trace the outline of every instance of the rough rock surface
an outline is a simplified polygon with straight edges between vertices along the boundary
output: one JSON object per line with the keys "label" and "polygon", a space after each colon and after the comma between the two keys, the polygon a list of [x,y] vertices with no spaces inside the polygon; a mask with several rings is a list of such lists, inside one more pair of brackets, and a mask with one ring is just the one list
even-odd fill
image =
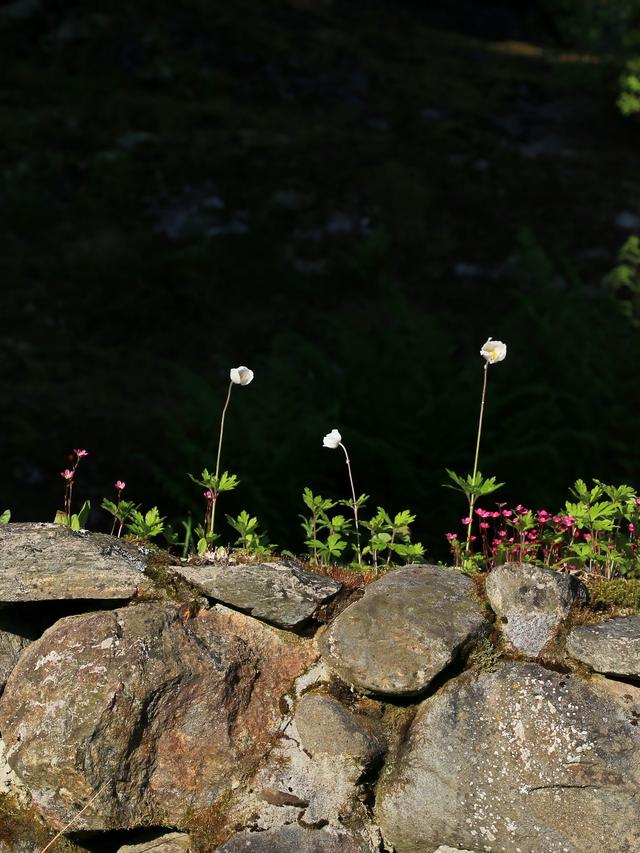
{"label": "rough rock surface", "polygon": [[79,828],[132,827],[144,822],[174,821],[189,808],[204,807],[224,791],[238,784],[270,748],[281,724],[280,699],[317,656],[312,643],[278,631],[241,614],[219,607],[191,615],[173,604],[141,604],[136,606],[63,618],[27,648],[11,674],[0,702],[0,730],[5,740],[9,764],[30,789],[37,807],[57,826],[66,821],[106,782],[107,788],[79,820]]}
{"label": "rough rock surface", "polygon": [[294,563],[282,562],[266,562],[264,563],[213,564],[174,567],[174,571],[211,598],[233,607],[250,613],[254,617],[284,628],[294,628],[311,619],[320,606],[334,596],[340,589],[342,585],[328,577],[309,572]]}
{"label": "rough rock surface", "polygon": [[452,570],[435,566],[422,565],[408,567],[391,572],[368,587],[363,598],[346,608],[331,624],[319,643],[326,663],[346,682],[362,690],[385,695],[414,696],[425,690],[433,679],[468,645],[486,632],[487,624],[479,604],[472,595],[473,585],[471,580]]}
{"label": "rough rock surface", "polygon": [[277,829],[258,832],[244,831],[235,835],[218,849],[218,853],[370,853],[371,847],[355,840],[346,833],[325,829],[313,830],[294,824],[290,824]]}
{"label": "rough rock surface", "polygon": [[598,624],[578,626],[572,629],[567,638],[566,649],[569,655],[582,662],[598,672],[640,679],[640,614],[610,619]]}
{"label": "rough rock surface", "polygon": [[332,756],[343,755],[350,755],[365,765],[382,752],[384,746],[336,699],[323,693],[308,693],[303,696],[296,707],[294,719],[302,748],[312,756],[321,753]]}
{"label": "rough rock surface", "polygon": [[596,689],[577,677],[548,671],[537,664],[506,664],[493,673],[464,674],[422,704],[395,765],[379,785],[376,812],[386,843],[400,853],[431,853],[440,843],[482,851],[526,851],[530,853],[631,853],[640,849],[640,821],[638,805],[640,778],[640,731],[618,697],[599,684]]}
{"label": "rough rock surface", "polygon": [[147,557],[143,549],[105,534],[69,531],[65,526],[50,524],[16,524],[0,525],[0,602],[12,602],[69,599],[87,599],[91,600],[114,599],[128,600],[139,592],[152,588],[152,582],[143,573],[147,564]]}
{"label": "rough rock surface", "polygon": [[121,846],[116,853],[190,853],[193,849],[191,844],[189,835],[183,833],[176,832],[172,833],[167,833],[150,840],[139,843]]}
{"label": "rough rock surface", "polygon": [[496,568],[488,575],[486,583],[486,594],[495,613],[502,621],[502,633],[514,649],[529,656],[537,656],[554,636],[558,628],[565,620],[572,606],[579,601],[585,601],[587,597],[586,587],[573,576],[525,563],[510,563]]}
{"label": "rough rock surface", "polygon": [[1,694],[9,674],[12,670],[17,662],[23,650],[31,641],[27,638],[11,631],[7,631],[0,628],[0,694]]}

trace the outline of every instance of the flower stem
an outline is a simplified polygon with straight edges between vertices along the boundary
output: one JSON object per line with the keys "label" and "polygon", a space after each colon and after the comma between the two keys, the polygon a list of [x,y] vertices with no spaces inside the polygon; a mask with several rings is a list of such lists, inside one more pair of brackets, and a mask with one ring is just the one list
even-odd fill
{"label": "flower stem", "polygon": [[345,446],[340,441],[340,446],[344,451],[352,494],[356,536],[356,547],[359,567],[362,565],[358,516],[358,510],[353,479],[349,457]]}
{"label": "flower stem", "polygon": [[[472,480],[475,481],[478,467],[479,453],[483,419],[489,362],[487,360],[484,365],[484,374],[481,401],[478,428],[473,469]],[[469,498],[469,521],[467,527],[467,533],[465,551],[467,558],[469,555],[474,506],[476,497],[475,492],[472,491]]]}
{"label": "flower stem", "polygon": [[[215,480],[217,481],[219,473],[221,452],[224,430],[225,419],[230,399],[233,386],[233,382],[230,382],[227,396],[221,418],[217,456],[215,474]],[[211,536],[214,532],[215,514],[217,491],[213,490],[214,496],[212,504],[209,527],[209,532]]]}

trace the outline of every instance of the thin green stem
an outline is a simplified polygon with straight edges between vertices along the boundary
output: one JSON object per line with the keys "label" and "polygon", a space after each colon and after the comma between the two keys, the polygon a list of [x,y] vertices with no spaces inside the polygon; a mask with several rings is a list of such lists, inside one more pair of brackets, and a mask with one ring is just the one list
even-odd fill
{"label": "thin green stem", "polygon": [[[479,453],[484,411],[489,361],[486,361],[484,367],[484,374],[481,401],[476,444],[474,461],[472,477],[472,481],[475,481],[478,467]],[[476,495],[472,490],[469,499],[469,510],[465,551],[468,558],[470,548],[471,534],[473,519],[473,514]]]}
{"label": "thin green stem", "polygon": [[[226,401],[223,410],[221,420],[215,474],[215,480],[217,481],[219,473],[221,452],[224,430],[225,418],[230,399],[233,386],[233,382],[230,382]],[[209,532],[211,536],[214,532],[215,514],[217,495],[217,490],[212,490],[214,495],[210,517]]]}
{"label": "thin green stem", "polygon": [[362,566],[360,540],[360,535],[358,517],[358,510],[353,479],[349,457],[345,446],[340,441],[340,446],[344,451],[352,494],[356,536],[357,551],[358,565]]}

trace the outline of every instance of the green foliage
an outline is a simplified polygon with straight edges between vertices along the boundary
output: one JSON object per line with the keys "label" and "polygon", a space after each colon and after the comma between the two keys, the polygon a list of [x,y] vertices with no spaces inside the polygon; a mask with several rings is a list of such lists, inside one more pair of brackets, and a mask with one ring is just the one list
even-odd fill
{"label": "green foliage", "polygon": [[231,527],[239,534],[238,538],[235,543],[250,554],[263,556],[268,554],[277,547],[267,543],[267,535],[259,531],[259,523],[257,518],[250,516],[246,510],[242,510],[236,518],[227,514],[226,518]]}
{"label": "green foliage", "polygon": [[203,525],[197,525],[194,531],[196,543],[196,552],[200,555],[202,555],[209,551],[212,551],[220,539],[220,534],[211,531]]}
{"label": "green foliage", "polygon": [[132,536],[146,541],[159,535],[164,531],[164,517],[160,516],[158,508],[154,506],[144,514],[135,508],[131,511],[129,519],[126,525]]}
{"label": "green foliage", "polygon": [[199,479],[188,473],[189,478],[198,485],[210,490],[215,494],[231,491],[239,485],[239,481],[236,475],[230,474],[227,470],[217,477],[205,468],[202,472]]}
{"label": "green foliage", "polygon": [[0,524],[4,525],[9,523],[11,516],[11,512],[7,509],[1,514],[0,515]]}
{"label": "green foliage", "polygon": [[609,580],[598,579],[587,582],[591,606],[598,609],[623,608],[629,608],[640,613],[640,579],[626,579],[617,578]]}
{"label": "green foliage", "polygon": [[136,510],[140,507],[132,501],[124,500],[117,502],[104,498],[100,506],[109,513],[117,521],[122,525],[128,521],[132,516],[134,510]]}
{"label": "green foliage", "polygon": [[85,500],[79,512],[71,514],[70,519],[65,511],[57,511],[53,523],[68,527],[75,532],[84,529],[90,512],[91,505],[89,500]]}
{"label": "green foliage", "polygon": [[[357,555],[354,521],[341,514],[330,514],[331,510],[337,505],[352,507],[354,501],[346,500],[334,501],[315,494],[306,486],[303,493],[303,500],[310,512],[309,516],[300,516],[305,536],[305,543],[313,560],[324,564],[337,563],[343,560],[348,548],[353,556]],[[420,542],[411,542],[410,526],[415,520],[415,516],[407,509],[391,517],[384,508],[378,507],[375,515],[370,519],[361,519],[360,524],[369,534],[368,542],[362,549],[362,556],[376,572],[383,568],[388,569],[402,563],[416,562],[423,557],[424,549]],[[359,509],[365,506],[368,496],[360,495],[355,502]]]}
{"label": "green foliage", "polygon": [[[619,309],[634,328],[640,328],[640,238],[632,235],[623,245],[618,256],[618,264],[604,280]],[[640,88],[640,77],[638,83]]]}
{"label": "green foliage", "polygon": [[369,520],[362,520],[363,527],[369,531],[370,535],[369,543],[362,548],[362,556],[370,556],[376,573],[382,563],[387,570],[391,566],[393,558],[397,556],[405,563],[416,562],[424,556],[424,549],[421,543],[411,543],[410,525],[415,521],[415,516],[408,510],[404,510],[391,517],[384,508],[378,506],[376,515]]}
{"label": "green foliage", "polygon": [[477,471],[475,477],[468,473],[465,478],[457,474],[449,469],[445,469],[448,475],[453,481],[455,485],[447,484],[443,484],[445,488],[448,488],[460,491],[466,496],[469,502],[474,501],[479,497],[485,496],[492,493],[503,486],[505,483],[496,483],[496,477],[484,478],[481,472]]}
{"label": "green foliage", "polygon": [[620,77],[619,84],[619,96],[617,102],[618,107],[623,115],[628,116],[640,113],[640,58],[636,58],[628,61],[623,72]]}

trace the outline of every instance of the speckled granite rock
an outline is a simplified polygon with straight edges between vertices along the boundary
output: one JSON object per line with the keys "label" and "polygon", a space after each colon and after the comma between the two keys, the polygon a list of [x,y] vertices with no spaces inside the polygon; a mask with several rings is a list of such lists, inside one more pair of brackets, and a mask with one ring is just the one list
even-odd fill
{"label": "speckled granite rock", "polygon": [[13,602],[70,599],[104,600],[133,598],[138,592],[152,588],[152,581],[143,574],[149,559],[145,550],[125,541],[101,533],[73,532],[61,525],[47,524],[0,524],[0,602]]}
{"label": "speckled granite rock", "polygon": [[432,680],[468,646],[484,635],[488,627],[479,603],[473,595],[474,589],[472,581],[454,570],[428,565],[412,565],[389,573],[368,587],[362,599],[346,608],[330,625],[319,642],[325,663],[348,683],[364,691],[391,696],[416,696],[426,689]]}
{"label": "speckled granite rock", "polygon": [[572,576],[525,563],[510,563],[493,569],[487,578],[485,588],[491,606],[501,621],[502,632],[507,642],[516,650],[532,657],[537,656],[554,636],[557,630],[567,617],[572,606],[578,602],[587,600],[587,592],[583,584]]}
{"label": "speckled granite rock", "polygon": [[531,853],[591,853],[601,850],[618,853],[640,850],[640,732],[629,709],[601,682],[596,689],[577,677],[551,672],[535,664],[512,663],[483,674],[464,673],[421,705],[395,763],[378,786],[376,812],[385,842],[399,853],[430,853],[442,843],[481,851],[522,850]]}
{"label": "speckled granite rock", "polygon": [[582,625],[574,627],[568,635],[566,646],[567,653],[598,672],[627,677],[640,680],[640,614],[606,620],[598,624]]}

